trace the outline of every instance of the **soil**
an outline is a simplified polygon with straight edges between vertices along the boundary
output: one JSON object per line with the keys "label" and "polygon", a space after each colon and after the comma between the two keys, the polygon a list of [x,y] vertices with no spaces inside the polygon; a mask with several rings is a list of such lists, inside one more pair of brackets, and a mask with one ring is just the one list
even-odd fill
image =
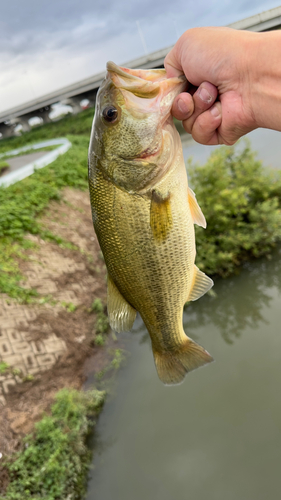
{"label": "soil", "polygon": [[[96,315],[90,311],[90,307],[96,297],[106,302],[106,285],[105,266],[93,228],[88,193],[67,188],[63,192],[62,201],[50,204],[42,219],[43,225],[55,234],[76,245],[77,249],[62,248],[59,244],[44,241],[34,235],[27,236],[36,244],[36,248],[27,252],[28,260],[22,260],[19,264],[24,277],[23,286],[36,288],[42,297],[41,304],[20,304],[6,296],[0,294],[0,362],[4,361],[10,366],[9,373],[0,375],[0,458],[9,455],[16,450],[20,449],[23,436],[32,431],[35,422],[41,418],[44,412],[48,412],[58,390],[64,387],[81,388],[88,372],[99,372],[109,363],[112,349],[118,347],[109,333],[106,347],[98,347],[94,345]],[[2,491],[8,479],[7,474],[0,466],[0,493],[2,479]],[[15,369],[20,370],[21,376],[10,370]]]}

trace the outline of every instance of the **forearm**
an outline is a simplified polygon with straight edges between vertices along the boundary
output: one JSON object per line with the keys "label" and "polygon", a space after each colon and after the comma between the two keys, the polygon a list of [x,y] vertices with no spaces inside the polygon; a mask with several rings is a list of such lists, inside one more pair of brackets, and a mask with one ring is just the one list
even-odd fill
{"label": "forearm", "polygon": [[264,33],[260,33],[253,40],[253,45],[250,58],[249,67],[249,79],[251,86],[250,92],[251,92],[252,109],[257,126],[281,131],[281,30]]}

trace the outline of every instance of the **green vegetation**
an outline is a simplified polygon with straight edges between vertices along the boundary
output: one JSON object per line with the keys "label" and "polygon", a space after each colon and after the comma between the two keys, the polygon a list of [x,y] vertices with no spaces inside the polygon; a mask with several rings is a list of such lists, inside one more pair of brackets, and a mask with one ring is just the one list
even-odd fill
{"label": "green vegetation", "polygon": [[6,161],[0,160],[0,177],[1,175],[1,174],[5,172],[9,167],[9,165]]}
{"label": "green vegetation", "polygon": [[91,459],[91,454],[84,443],[95,424],[94,417],[97,416],[104,402],[106,392],[94,390],[87,392],[81,392],[71,389],[62,389],[56,396],[56,401],[51,410],[51,414],[43,417],[35,426],[34,434],[27,436],[24,440],[24,448],[11,461],[6,463],[10,478],[10,483],[4,496],[0,496],[1,500],[56,500],[60,499],[77,500],[83,497],[85,490],[85,479]]}
{"label": "green vegetation", "polygon": [[2,375],[6,374],[9,369],[10,368],[8,364],[2,361],[0,363],[0,375]]}
{"label": "green vegetation", "polygon": [[[53,163],[37,171],[31,176],[6,188],[0,187],[0,291],[20,301],[29,302],[37,297],[36,291],[21,287],[19,283],[22,279],[17,263],[18,258],[22,259],[26,254],[25,250],[32,244],[25,238],[26,233],[37,234],[42,238],[51,240],[63,246],[75,248],[42,227],[38,218],[51,200],[60,200],[60,190],[66,186],[82,189],[87,189],[87,155],[89,140],[89,136],[67,136],[72,143],[72,147],[66,154],[61,156]],[[36,130],[37,134],[41,133],[41,139],[50,138],[50,132],[54,132],[51,125],[55,126],[57,132],[58,124],[47,125]],[[12,148],[22,145],[17,143],[22,137],[0,141],[0,151],[8,142]],[[27,141],[33,135],[33,131],[24,135]],[[86,115],[84,125],[89,122]],[[49,134],[44,135],[45,126]],[[78,121],[82,130],[81,122],[81,117]]]}
{"label": "green vegetation", "polygon": [[113,358],[109,364],[106,367],[96,374],[96,378],[101,381],[106,375],[107,377],[107,382],[108,382],[114,379],[116,373],[124,363],[125,362],[128,355],[128,354],[129,353],[124,350],[119,348],[112,351],[111,355],[112,353]]}
{"label": "green vegetation", "polygon": [[100,346],[104,345],[105,341],[105,339],[104,334],[108,331],[109,327],[109,321],[107,316],[104,311],[105,311],[105,307],[102,303],[101,299],[97,298],[98,299],[95,299],[91,307],[89,312],[93,312],[96,313],[97,319],[96,318],[95,328],[95,332],[96,334],[94,340],[94,344]]}
{"label": "green vegetation", "polygon": [[[22,156],[38,152],[42,152],[42,151],[46,152],[50,152],[50,151],[58,148],[60,146],[58,145],[49,145],[51,146],[44,147],[37,149],[30,148],[24,151],[22,151],[16,154],[11,155],[8,153],[4,153],[5,155],[5,159],[10,158],[14,158],[18,156]],[[0,173],[1,171],[1,165],[2,161],[0,161]],[[7,166],[9,167],[8,163]]]}
{"label": "green vegetation", "polygon": [[207,221],[207,230],[196,226],[196,240],[197,254],[196,263],[201,270],[212,275],[217,274],[225,277],[231,274],[245,260],[269,254],[281,238],[281,171],[272,171],[263,168],[262,163],[256,160],[255,154],[251,150],[247,141],[235,147],[222,147],[214,151],[207,162],[203,167],[193,166],[189,163],[188,170],[191,187],[195,192]]}

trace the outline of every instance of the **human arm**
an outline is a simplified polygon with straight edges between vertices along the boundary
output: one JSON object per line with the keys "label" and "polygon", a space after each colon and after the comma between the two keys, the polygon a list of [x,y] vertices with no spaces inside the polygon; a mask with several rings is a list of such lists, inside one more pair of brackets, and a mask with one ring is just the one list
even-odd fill
{"label": "human arm", "polygon": [[[191,84],[200,89],[193,95],[194,107],[191,115],[190,97],[187,93],[179,95],[175,100],[172,112],[176,118],[183,120],[183,124],[187,132],[191,133],[195,140],[203,144],[233,144],[243,135],[259,127],[270,128],[281,131],[281,31],[276,31],[261,33],[234,30],[229,28],[196,28],[185,31],[164,61],[168,78],[183,73]],[[218,100],[214,103],[210,99],[210,106],[201,112],[196,104],[199,100],[198,92],[203,86],[214,93],[216,87],[218,94]],[[178,106],[180,100],[189,106],[189,113],[181,111]]]}

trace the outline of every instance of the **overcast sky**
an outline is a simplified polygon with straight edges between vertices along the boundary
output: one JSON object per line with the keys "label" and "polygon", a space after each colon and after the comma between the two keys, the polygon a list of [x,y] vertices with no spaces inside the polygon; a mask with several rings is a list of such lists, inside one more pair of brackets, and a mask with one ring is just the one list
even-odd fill
{"label": "overcast sky", "polygon": [[122,63],[144,55],[144,48],[137,28],[137,21],[142,31],[148,53],[175,43],[180,34],[190,27],[214,25],[219,26],[231,23],[280,5],[280,1],[250,0],[202,0],[196,1],[182,0],[15,0],[2,0],[0,11],[0,111],[7,109],[104,70],[107,60],[112,60],[117,63]]}

